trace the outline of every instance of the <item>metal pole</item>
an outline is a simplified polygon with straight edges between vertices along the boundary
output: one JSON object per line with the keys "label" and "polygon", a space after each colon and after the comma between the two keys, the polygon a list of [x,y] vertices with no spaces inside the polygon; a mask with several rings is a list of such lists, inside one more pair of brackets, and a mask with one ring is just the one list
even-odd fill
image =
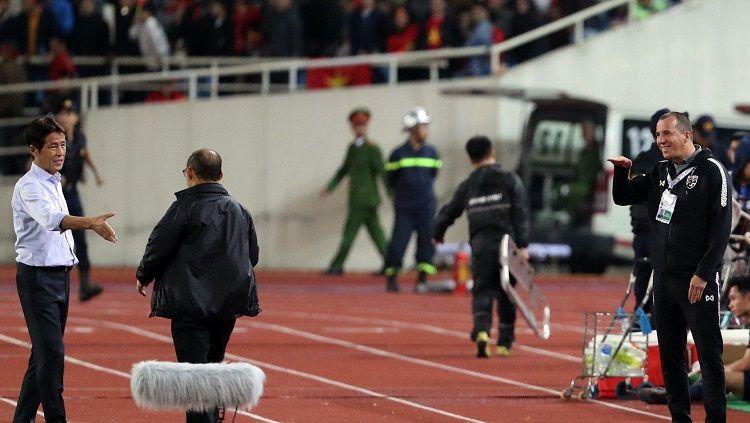
{"label": "metal pole", "polygon": [[297,83],[298,69],[297,65],[292,65],[289,69],[289,90],[294,92],[297,88]]}
{"label": "metal pole", "polygon": [[500,62],[501,53],[500,48],[497,44],[490,47],[490,56],[491,74],[496,75],[500,73],[501,67],[501,60]]}
{"label": "metal pole", "polygon": [[431,61],[429,67],[430,82],[438,82],[439,80],[439,62],[437,61]]}
{"label": "metal pole", "polygon": [[99,90],[98,87],[98,83],[95,82],[91,84],[91,108],[93,109],[97,109],[98,107],[98,94]]}
{"label": "metal pole", "polygon": [[392,57],[389,62],[389,69],[388,84],[391,85],[396,85],[398,81],[398,62]]}
{"label": "metal pole", "polygon": [[85,116],[89,108],[89,100],[88,96],[89,92],[89,86],[88,84],[84,84],[80,86],[81,106],[81,114]]}
{"label": "metal pole", "polygon": [[219,78],[217,71],[218,71],[218,64],[214,61],[211,66],[211,71],[212,71],[211,75],[210,86],[210,98],[215,100],[218,96],[218,92]]}
{"label": "metal pole", "polygon": [[112,97],[111,101],[113,107],[117,107],[119,104],[119,83],[117,69],[119,68],[115,66],[112,68],[115,73],[112,73],[111,76],[112,84],[110,85],[111,89],[111,97]]}
{"label": "metal pole", "polygon": [[636,0],[630,0],[628,3],[628,12],[627,21],[629,22],[633,20],[635,16],[636,4]]}
{"label": "metal pole", "polygon": [[578,20],[574,25],[574,44],[579,44],[584,41],[584,21],[582,20]]}
{"label": "metal pole", "polygon": [[264,67],[262,71],[261,78],[262,78],[261,85],[261,94],[268,94],[270,91],[270,73],[267,67]]}
{"label": "metal pole", "polygon": [[197,77],[195,73],[192,73],[188,78],[188,96],[190,101],[195,101],[197,98]]}

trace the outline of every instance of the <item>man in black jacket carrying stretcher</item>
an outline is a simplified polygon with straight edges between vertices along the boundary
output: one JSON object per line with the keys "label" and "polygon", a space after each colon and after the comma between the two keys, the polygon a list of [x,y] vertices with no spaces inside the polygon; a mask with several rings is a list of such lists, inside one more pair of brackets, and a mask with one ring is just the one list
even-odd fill
{"label": "man in black jacket carrying stretcher", "polygon": [[[516,315],[516,307],[501,287],[499,257],[500,242],[505,234],[510,234],[517,244],[524,259],[529,260],[527,251],[529,223],[525,191],[522,182],[517,175],[502,170],[496,162],[491,140],[483,136],[475,136],[466,143],[466,150],[475,169],[468,178],[459,185],[451,201],[438,212],[434,232],[434,242],[441,243],[447,229],[463,211],[467,211],[472,251],[472,272],[474,279],[472,294],[473,329],[470,337],[477,345],[477,357],[489,357],[488,341],[492,323],[493,303],[497,298],[499,315],[498,356],[508,356],[514,340],[514,330]],[[511,277],[511,283],[515,286],[515,280]]]}
{"label": "man in black jacket carrying stretcher", "polygon": [[654,270],[654,305],[662,370],[667,390],[670,413],[674,422],[691,422],[686,357],[686,329],[690,329],[696,344],[704,382],[704,404],[708,422],[726,422],[725,378],[722,358],[723,344],[719,324],[719,273],[729,237],[732,217],[731,190],[726,171],[709,151],[693,144],[691,123],[683,113],[669,112],[661,117],[657,123],[656,140],[665,160],[658,163],[649,173],[629,178],[632,161],[622,156],[608,160],[615,166],[613,189],[614,202],[619,205],[628,205],[647,201],[651,228],[651,257]]}

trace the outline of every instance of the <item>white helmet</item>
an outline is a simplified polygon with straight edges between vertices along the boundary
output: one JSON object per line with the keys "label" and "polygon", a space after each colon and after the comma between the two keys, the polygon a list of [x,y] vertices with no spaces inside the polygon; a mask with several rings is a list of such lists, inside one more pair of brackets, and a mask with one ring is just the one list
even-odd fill
{"label": "white helmet", "polygon": [[409,111],[404,115],[403,120],[403,130],[408,131],[420,124],[428,124],[431,122],[431,118],[423,107],[416,107]]}

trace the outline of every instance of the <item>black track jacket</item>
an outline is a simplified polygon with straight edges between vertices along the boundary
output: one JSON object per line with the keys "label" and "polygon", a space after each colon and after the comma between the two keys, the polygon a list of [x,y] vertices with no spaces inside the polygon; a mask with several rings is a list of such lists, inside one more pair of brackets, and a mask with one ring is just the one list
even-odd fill
{"label": "black track jacket", "polygon": [[732,214],[732,194],[726,171],[709,150],[705,149],[697,154],[692,163],[685,171],[693,173],[674,186],[672,194],[678,195],[674,213],[669,225],[655,220],[663,191],[668,188],[667,173],[676,178],[674,163],[670,161],[660,161],[649,173],[629,179],[629,169],[615,167],[613,190],[614,202],[619,205],[629,205],[647,201],[651,230],[651,260],[655,271],[691,272],[707,281],[715,281],[729,239]]}
{"label": "black track jacket", "polygon": [[142,259],[136,274],[137,280],[146,285],[156,278],[151,305],[151,316],[202,321],[236,318],[243,315],[254,316],[260,312],[253,268],[258,262],[259,250],[255,229],[249,212],[228,194],[224,187],[217,183],[208,183],[194,186],[176,193],[177,198],[151,233]]}
{"label": "black track jacket", "polygon": [[470,237],[473,239],[481,235],[510,234],[518,247],[523,248],[528,247],[529,217],[525,192],[521,180],[517,175],[503,171],[499,165],[489,165],[479,167],[471,173],[469,177],[460,184],[450,202],[441,208],[436,219],[434,234],[435,239],[442,240],[447,228],[467,209]]}

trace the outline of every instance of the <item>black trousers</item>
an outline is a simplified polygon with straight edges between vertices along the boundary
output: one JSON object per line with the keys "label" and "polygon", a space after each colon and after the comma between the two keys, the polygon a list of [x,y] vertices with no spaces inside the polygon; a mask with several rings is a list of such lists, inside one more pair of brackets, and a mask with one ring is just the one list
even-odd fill
{"label": "black trousers", "polygon": [[69,276],[69,268],[54,268],[34,267],[18,263],[16,277],[18,294],[31,341],[32,347],[27,369],[24,376],[13,421],[15,423],[26,423],[35,421],[37,408],[41,404],[47,422],[66,422],[66,415],[62,393],[63,389],[64,360],[65,352],[63,338],[68,312],[70,283]]}
{"label": "black trousers", "polygon": [[[78,266],[79,271],[85,272],[90,269],[90,263],[89,261],[85,230],[74,230],[72,233],[74,241],[75,253],[79,261]],[[84,216],[84,212],[78,189],[77,188],[77,184],[69,184],[63,188],[63,193],[71,216]]]}
{"label": "black trousers", "polygon": [[656,315],[657,331],[662,369],[668,395],[670,412],[674,423],[690,422],[690,400],[688,386],[686,351],[686,330],[690,329],[696,345],[704,383],[704,406],[707,414],[706,422],[726,422],[725,376],[722,357],[723,343],[719,325],[719,281],[717,272],[714,280],[709,280],[699,301],[691,305],[688,299],[688,290],[692,273],[654,272],[654,306]]}
{"label": "black trousers", "polygon": [[398,273],[403,264],[403,257],[413,232],[417,231],[417,239],[416,260],[420,269],[426,265],[431,269],[434,252],[434,247],[432,243],[432,234],[435,211],[433,206],[418,208],[395,207],[395,221],[390,242],[388,247],[385,264],[387,275]]}
{"label": "black trousers", "polygon": [[[649,243],[650,237],[649,233],[640,233],[634,235],[633,243],[633,247],[636,259],[633,270],[635,278],[634,288],[635,302],[634,309],[638,307],[644,298],[648,287],[648,283],[653,269],[650,262],[642,260],[650,258],[649,247]],[[653,305],[653,296],[644,304],[643,311],[648,314],[652,313]]]}
{"label": "black trousers", "polygon": [[[496,302],[499,319],[498,345],[510,348],[514,341],[514,330],[516,318],[516,307],[502,288],[500,279],[499,246],[502,234],[494,234],[489,236],[478,236],[471,240],[472,250],[472,261],[471,265],[474,282],[472,289],[472,305],[473,321],[472,340],[475,340],[477,333],[483,331],[490,332],[492,326],[493,306]],[[515,287],[515,279],[511,276],[511,284]]]}
{"label": "black trousers", "polygon": [[[195,363],[217,363],[223,361],[226,348],[235,324],[235,319],[206,322],[200,322],[178,319],[172,319],[171,324],[172,337],[178,362]],[[214,423],[214,416],[218,410],[212,413],[186,412],[186,423]]]}

